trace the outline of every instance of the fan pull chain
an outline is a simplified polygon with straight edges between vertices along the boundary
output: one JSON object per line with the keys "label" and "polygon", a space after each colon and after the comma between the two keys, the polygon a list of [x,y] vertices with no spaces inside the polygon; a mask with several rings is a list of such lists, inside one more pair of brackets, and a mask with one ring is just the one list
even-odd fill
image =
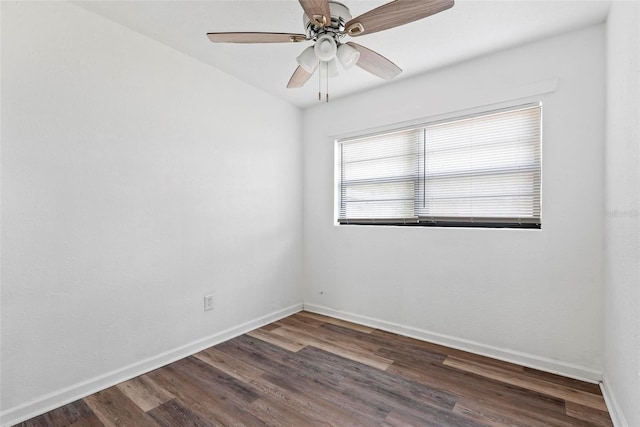
{"label": "fan pull chain", "polygon": [[322,74],[321,69],[322,65],[320,62],[318,69],[319,67],[318,76],[318,101],[321,102],[321,88]]}
{"label": "fan pull chain", "polygon": [[329,101],[329,69],[328,71],[329,66],[329,62],[325,62],[326,68],[325,78],[326,80],[326,91],[325,95],[327,104]]}
{"label": "fan pull chain", "polygon": [[325,92],[325,101],[327,102],[329,101],[328,88],[328,61],[321,61],[319,65],[319,84],[318,101],[321,102],[322,100],[322,93]]}

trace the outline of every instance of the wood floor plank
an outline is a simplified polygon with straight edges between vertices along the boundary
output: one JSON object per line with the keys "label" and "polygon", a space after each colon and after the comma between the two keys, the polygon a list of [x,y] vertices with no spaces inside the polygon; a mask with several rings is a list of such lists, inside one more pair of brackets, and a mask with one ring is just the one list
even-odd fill
{"label": "wood floor plank", "polygon": [[307,426],[311,427],[315,426],[332,427],[332,423],[315,414],[311,416],[303,414],[294,410],[291,406],[286,405],[279,401],[264,397],[252,402],[248,409],[249,411],[262,420],[269,426],[278,427],[282,426],[282,421],[286,419],[288,424],[292,426]]}
{"label": "wood floor plank", "polygon": [[345,343],[331,343],[316,337],[310,333],[301,332],[300,330],[294,330],[286,326],[271,331],[275,334],[281,335],[290,339],[334,353],[341,355],[341,356],[379,369],[384,370],[393,363],[393,361],[366,351],[354,349]]}
{"label": "wood floor plank", "polygon": [[267,331],[270,331],[279,327],[281,326],[276,323],[269,323],[269,324],[262,326],[260,329]]}
{"label": "wood floor plank", "polygon": [[613,427],[613,424],[608,412],[588,407],[572,402],[566,402],[566,412],[568,416],[591,423],[593,426],[604,427]]}
{"label": "wood floor plank", "polygon": [[147,374],[159,385],[174,395],[182,405],[187,407],[194,413],[203,419],[215,425],[230,426],[262,427],[267,425],[253,415],[248,413],[234,402],[227,399],[225,394],[217,393],[217,388],[215,382],[206,388],[192,378],[173,368],[173,364]]}
{"label": "wood floor plank", "polygon": [[173,369],[194,380],[197,385],[204,390],[216,393],[222,400],[236,403],[239,407],[256,400],[261,397],[258,392],[249,385],[213,367],[198,359],[192,356],[181,360],[172,364]]}
{"label": "wood floor plank", "polygon": [[549,373],[526,367],[524,367],[523,372],[525,375],[541,379],[549,382],[554,383],[590,393],[598,395],[602,394],[599,384],[582,381],[571,378],[561,376],[553,373]]}
{"label": "wood floor plank", "polygon": [[494,411],[489,407],[483,405],[479,405],[475,402],[462,399],[455,404],[453,412],[461,415],[467,418],[474,419],[488,426],[493,427],[511,426],[514,427],[549,427],[548,424],[539,423],[534,420],[527,419],[526,421],[521,419],[517,420],[509,416],[509,414],[505,414],[498,411]]}
{"label": "wood floor plank", "polygon": [[69,425],[87,418],[91,417],[93,414],[91,410],[83,400],[78,400],[59,408],[55,409],[44,414],[19,424],[20,427],[31,427],[55,425]]}
{"label": "wood floor plank", "polygon": [[[325,419],[324,414],[331,414],[332,419],[338,417],[342,424],[346,426],[361,426],[363,421],[352,416],[352,414],[318,397],[309,387],[292,387],[290,382],[283,386],[281,376],[266,376],[264,371],[236,358],[210,348],[195,356],[206,362],[239,380],[243,381],[250,385],[262,395],[276,401],[280,401],[308,417],[316,419]],[[326,422],[330,424],[328,419]]]}
{"label": "wood floor plank", "polygon": [[274,322],[275,323],[270,323],[260,327],[260,329],[261,329],[268,332],[278,328],[281,326],[276,323]]}
{"label": "wood floor plank", "polygon": [[593,408],[605,411],[607,410],[603,397],[557,384],[531,377],[520,376],[508,371],[493,367],[485,366],[475,363],[458,359],[454,357],[448,357],[443,364],[486,377],[538,392]]}
{"label": "wood floor plank", "polygon": [[394,364],[405,361],[421,365],[428,362],[440,365],[446,359],[447,355],[440,352],[436,352],[431,348],[419,344],[417,340],[409,339],[401,342],[397,340],[390,340],[386,337],[363,333],[352,329],[332,324],[325,324],[320,329],[324,332],[339,336],[342,341],[347,341],[359,346],[370,350],[375,354],[384,357],[385,359],[392,360]]}
{"label": "wood floor plank", "polygon": [[114,386],[84,398],[85,403],[90,407],[92,411],[105,427],[122,427],[127,426],[154,427],[158,427],[158,424],[136,405],[116,387]]}
{"label": "wood floor plank", "polygon": [[[437,359],[429,358],[421,361],[418,352],[408,357],[404,357],[400,363],[397,358],[387,371],[431,385],[438,389],[449,392],[470,403],[465,408],[456,403],[455,412],[462,413],[460,409],[465,409],[472,418],[475,410],[485,408],[488,420],[501,418],[508,419],[510,414],[518,413],[516,418],[525,421],[520,425],[550,426],[554,424],[548,420],[556,418],[565,420],[556,425],[567,425],[564,413],[564,401],[497,381],[477,376],[442,365]],[[490,425],[496,424],[493,420]]]}
{"label": "wood floor plank", "polygon": [[276,322],[282,326],[288,326],[296,328],[300,328],[305,330],[312,331],[316,328],[321,326],[326,323],[321,320],[315,319],[311,317],[306,316],[302,316],[297,313],[295,314],[279,320],[280,321]]}
{"label": "wood floor plank", "polygon": [[351,351],[358,353],[375,356],[377,352],[384,344],[372,338],[367,334],[332,324],[324,324],[312,330],[312,331],[301,326],[283,325],[282,329],[277,329],[272,331],[273,334],[278,334],[284,330],[298,333],[310,338]]}
{"label": "wood floor plank", "polygon": [[143,377],[137,377],[119,384],[116,386],[130,399],[145,412],[147,412],[160,405],[176,397],[160,388],[154,387]]}
{"label": "wood floor plank", "polygon": [[368,334],[345,327],[333,324],[325,324],[314,331],[314,335],[326,342],[331,343],[357,351],[365,351],[374,354],[381,348],[388,344],[374,339]]}
{"label": "wood floor plank", "polygon": [[[303,350],[298,354],[292,355],[287,359],[287,365],[282,367],[282,372],[278,372],[277,368],[270,368],[277,364],[279,350],[275,349],[269,352],[265,349],[257,351],[240,337],[231,343],[221,346],[221,351],[227,351],[238,357],[247,354],[256,359],[256,363],[265,364],[261,365],[262,369],[271,371],[276,376],[288,375],[295,384],[304,382],[304,376],[308,376],[310,387],[323,385],[318,396],[325,398],[334,394],[338,399],[332,403],[339,404],[346,402],[350,408],[360,408],[361,415],[368,416],[374,416],[376,412],[383,416],[395,405],[406,408],[418,406],[430,402],[435,405],[443,405],[443,397],[447,395],[430,389],[419,390],[414,386],[409,386],[407,382],[400,379],[398,386],[391,395],[382,388],[377,386],[378,382],[375,377],[385,372],[342,358],[342,363],[347,364],[336,371],[336,364],[331,358],[339,357],[322,351],[323,355],[332,355],[327,358],[323,357],[319,359],[309,352],[322,352],[311,347]],[[445,406],[452,407],[455,400],[451,399]],[[335,393],[331,393],[332,386],[339,390]],[[327,366],[331,370],[324,370],[322,366]],[[372,421],[361,425],[373,425]],[[380,408],[385,408],[383,413],[379,413]],[[294,362],[293,357],[299,358]],[[300,369],[294,368],[299,364]]]}
{"label": "wood floor plank", "polygon": [[217,347],[212,347],[194,355],[194,357],[199,359],[204,362],[241,381],[249,382],[252,378],[260,377],[265,371],[247,363],[241,359],[233,357],[230,357],[216,348]]}
{"label": "wood floor plank", "polygon": [[250,364],[266,372],[263,376],[268,382],[293,393],[303,390],[311,396],[317,404],[327,404],[335,408],[333,412],[338,416],[345,412],[350,415],[339,420],[359,419],[355,425],[374,425],[384,418],[390,409],[383,405],[373,405],[362,396],[348,393],[341,388],[341,377],[339,368],[328,366],[317,361],[310,360],[296,353],[291,353],[265,342],[250,337],[242,336],[217,346],[217,350]]}
{"label": "wood floor plank", "polygon": [[464,417],[454,413],[441,412],[423,415],[418,415],[405,411],[392,411],[385,419],[383,425],[391,427],[413,427],[417,426],[424,427],[439,427],[444,426],[467,427],[487,427],[488,425]]}
{"label": "wood floor plank", "polygon": [[[484,415],[486,419],[481,421],[490,424],[489,420],[500,418],[507,419],[512,418],[518,422],[513,425],[557,427],[579,426],[584,424],[566,415],[565,408],[565,401],[560,399],[515,386],[472,374],[462,375],[453,369],[449,375],[443,375],[430,373],[428,383],[439,389],[448,391],[460,397],[454,408],[454,412],[462,414],[469,418]],[[390,371],[394,373],[397,367],[391,366]],[[407,375],[400,371],[398,375]]]}
{"label": "wood floor plank", "polygon": [[374,337],[384,338],[389,342],[417,347],[434,354],[439,354],[443,356],[453,356],[465,360],[476,361],[487,365],[496,366],[505,369],[512,370],[516,372],[523,372],[524,367],[516,364],[510,363],[480,355],[425,341],[418,340],[414,338],[404,336],[385,331],[376,330],[370,334]]}
{"label": "wood floor plank", "polygon": [[155,420],[161,427],[174,427],[178,426],[185,427],[211,427],[215,424],[206,421],[183,405],[175,399],[172,399],[154,408],[148,412],[149,416]]}
{"label": "wood floor plank", "polygon": [[104,427],[104,424],[99,420],[95,414],[91,413],[90,415],[79,420],[71,424],[69,424],[69,427]]}
{"label": "wood floor plank", "polygon": [[386,371],[396,375],[429,385],[435,388],[469,400],[477,402],[482,405],[492,406],[507,413],[517,408],[525,419],[529,416],[534,419],[540,414],[544,414],[548,417],[554,417],[561,418],[565,416],[564,400],[559,399],[528,390],[495,380],[483,377],[443,365],[428,363],[407,365],[403,362],[395,363]]}
{"label": "wood floor plank", "polygon": [[426,342],[307,312],[300,312],[140,376],[24,422],[20,426],[72,427],[153,426],[237,427],[288,426],[428,426],[449,427],[510,426],[543,427],[613,427],[598,386]]}
{"label": "wood floor plank", "polygon": [[354,323],[331,317],[322,315],[307,311],[302,311],[298,313],[297,312],[297,316],[301,316],[318,320],[326,324],[330,324],[347,328],[360,332],[367,334],[369,334],[375,330],[375,328],[367,327],[369,326],[359,325]]}
{"label": "wood floor plank", "polygon": [[569,418],[560,418],[554,415],[550,416],[543,412],[535,412],[524,410],[517,405],[496,405],[495,402],[481,402],[474,400],[463,398],[456,403],[453,412],[474,419],[484,424],[495,427],[509,426],[528,427],[566,427],[580,425]]}
{"label": "wood floor plank", "polygon": [[401,342],[372,334],[363,333],[353,329],[333,324],[327,324],[318,329],[323,333],[338,337],[341,342],[348,342],[360,348],[368,350],[377,355],[389,360],[395,361],[409,359],[423,363],[427,360],[441,364],[448,355],[439,353],[418,344],[417,340]]}
{"label": "wood floor plank", "polygon": [[278,334],[272,333],[274,331],[266,331],[259,329],[252,331],[247,333],[247,335],[270,343],[281,347],[286,350],[296,352],[300,350],[307,345],[294,340]]}
{"label": "wood floor plank", "polygon": [[440,410],[450,411],[455,402],[455,397],[451,395],[432,388],[396,377],[385,372],[371,367],[313,347],[307,347],[298,354],[307,361],[312,361],[313,366],[328,366],[329,370],[321,372],[338,379],[339,390],[342,395],[356,396],[367,404],[377,408],[385,408],[385,412],[401,407],[403,411],[413,411],[420,407],[425,413],[429,413]]}
{"label": "wood floor plank", "polygon": [[418,348],[395,346],[387,344],[376,352],[376,354],[394,361],[394,364],[400,363],[404,363],[407,365],[427,363],[440,366],[448,356]]}

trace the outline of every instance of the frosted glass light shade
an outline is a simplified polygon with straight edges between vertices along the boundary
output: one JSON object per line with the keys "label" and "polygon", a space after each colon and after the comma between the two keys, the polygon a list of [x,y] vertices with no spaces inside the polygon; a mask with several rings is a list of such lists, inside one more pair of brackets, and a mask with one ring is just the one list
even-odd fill
{"label": "frosted glass light shade", "polygon": [[324,34],[317,38],[316,44],[314,46],[314,50],[317,58],[321,61],[330,61],[335,58],[337,50],[337,46],[336,42],[333,37],[327,34]]}
{"label": "frosted glass light shade", "polygon": [[313,46],[308,46],[296,59],[297,63],[307,72],[310,73],[314,72],[318,65],[318,59],[316,56]]}
{"label": "frosted glass light shade", "polygon": [[346,44],[341,44],[337,49],[337,57],[341,64],[345,70],[351,68],[358,61],[360,56],[360,52],[352,47]]}

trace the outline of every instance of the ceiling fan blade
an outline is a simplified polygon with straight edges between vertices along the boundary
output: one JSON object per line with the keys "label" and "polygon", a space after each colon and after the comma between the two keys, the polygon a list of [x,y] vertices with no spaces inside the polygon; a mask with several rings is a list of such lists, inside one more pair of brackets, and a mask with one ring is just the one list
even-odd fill
{"label": "ceiling fan blade", "polygon": [[313,74],[306,71],[300,66],[298,66],[291,77],[287,85],[287,88],[299,88],[303,86],[310,78]]}
{"label": "ceiling fan blade", "polygon": [[360,56],[356,64],[358,66],[366,71],[379,77],[388,80],[392,79],[401,73],[403,71],[398,66],[383,56],[361,45],[349,41],[347,44],[360,52]]}
{"label": "ceiling fan blade", "polygon": [[310,21],[316,25],[322,27],[329,25],[331,22],[331,14],[328,0],[299,0],[300,3]]}
{"label": "ceiling fan blade", "polygon": [[374,9],[348,21],[345,26],[345,33],[351,36],[359,36],[376,32],[403,25],[438,13],[450,8],[454,5],[454,0],[396,0]]}
{"label": "ceiling fan blade", "polygon": [[212,42],[217,43],[276,43],[299,42],[307,40],[307,36],[303,34],[281,33],[253,32],[219,32],[215,33],[208,33],[207,36]]}

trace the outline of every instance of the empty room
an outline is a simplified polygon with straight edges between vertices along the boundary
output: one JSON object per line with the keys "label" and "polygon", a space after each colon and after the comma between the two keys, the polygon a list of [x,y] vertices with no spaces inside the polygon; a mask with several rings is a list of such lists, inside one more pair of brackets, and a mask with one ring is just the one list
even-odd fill
{"label": "empty room", "polygon": [[640,1],[474,0],[85,1],[81,0],[0,1],[0,426],[589,426],[640,427]]}

